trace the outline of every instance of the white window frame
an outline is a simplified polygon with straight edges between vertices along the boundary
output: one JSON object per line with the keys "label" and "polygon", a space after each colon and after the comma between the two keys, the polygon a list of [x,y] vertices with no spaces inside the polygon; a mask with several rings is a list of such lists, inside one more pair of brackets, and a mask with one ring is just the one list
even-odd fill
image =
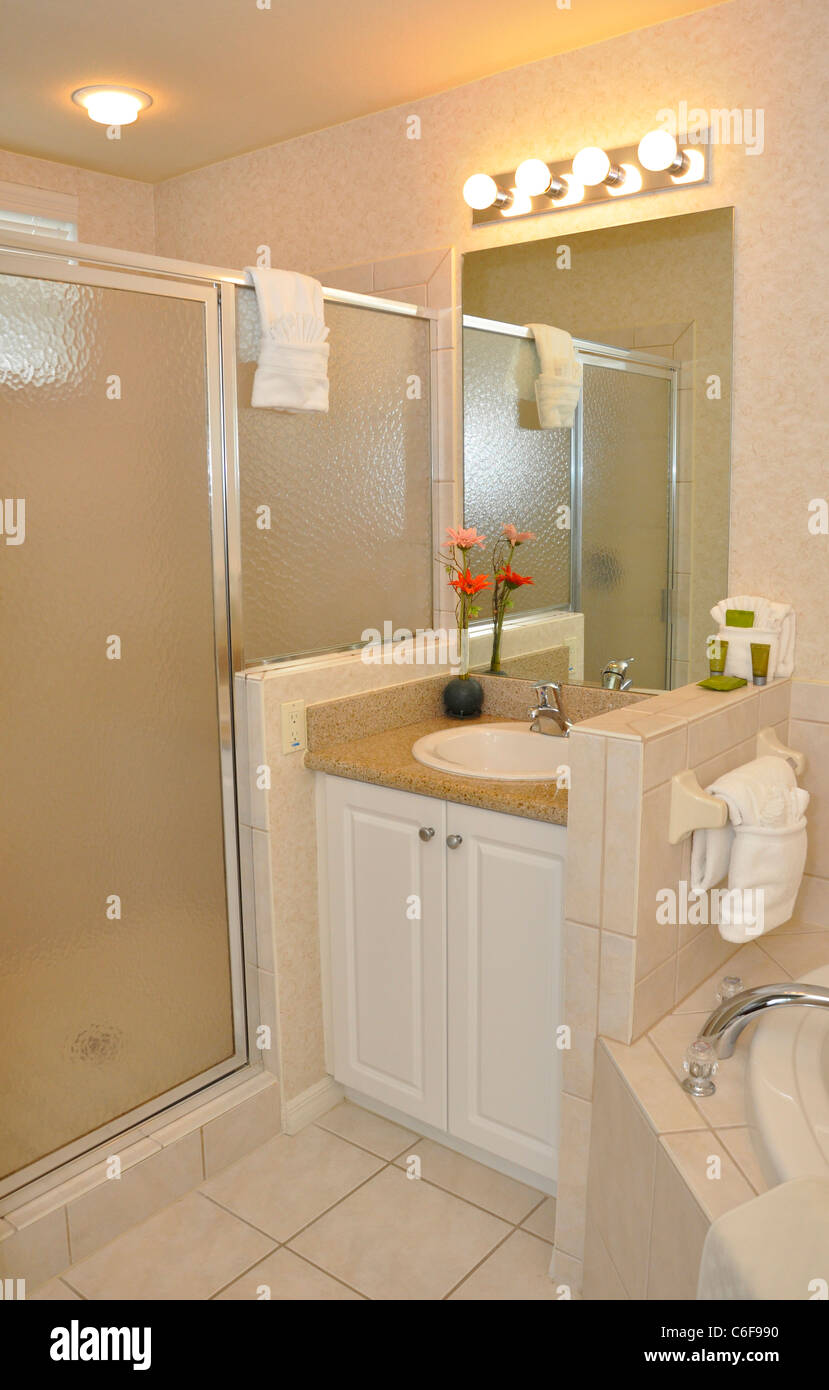
{"label": "white window frame", "polygon": [[77,240],[78,212],[78,197],[74,195],[0,181],[0,238],[4,232],[45,236],[72,241]]}

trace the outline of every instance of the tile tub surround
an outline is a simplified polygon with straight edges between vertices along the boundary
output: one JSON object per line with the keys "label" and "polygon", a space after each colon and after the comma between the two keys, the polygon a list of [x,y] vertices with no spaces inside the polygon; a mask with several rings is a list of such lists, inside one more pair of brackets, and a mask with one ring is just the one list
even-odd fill
{"label": "tile tub surround", "polygon": [[[690,685],[582,722],[571,734],[565,941],[564,1016],[571,1029],[571,1047],[564,1054],[557,1249],[567,1269],[584,1258],[585,1200],[596,1037],[628,1045],[642,1036],[715,970],[720,970],[738,948],[720,937],[716,926],[660,925],[656,918],[656,891],[668,888],[677,892],[690,871],[690,839],[674,847],[667,842],[671,776],[692,767],[704,788],[718,775],[755,757],[757,729],[770,724],[787,742],[792,682],[779,680],[763,688],[748,686],[725,696]],[[777,951],[787,927],[769,937]],[[809,921],[809,912],[798,911],[798,920]]]}
{"label": "tile tub surround", "polygon": [[[87,1259],[124,1232],[181,1198],[280,1132],[281,1112],[276,1078],[260,1072],[208,1099],[176,1106],[99,1149],[84,1160],[69,1166],[72,1174],[48,1189],[42,1182],[3,1200],[0,1221],[0,1278],[25,1279],[30,1290],[59,1275],[70,1263]],[[120,1158],[120,1176],[113,1177],[112,1157]]]}
{"label": "tile tub surround", "polygon": [[[597,1046],[587,1198],[583,1296],[587,1300],[646,1299],[694,1300],[703,1241],[713,1219],[768,1190],[752,1141],[747,1112],[745,1074],[751,1029],[740,1035],[733,1057],[720,1063],[714,1096],[694,1100],[680,1089],[683,1054],[716,1003],[716,991],[723,972],[720,968],[646,1035],[630,1045],[600,1039]],[[775,933],[739,948],[728,964],[728,973],[738,973],[747,987],[794,978],[800,973],[797,951],[787,955],[782,943],[797,939],[799,923],[792,923],[793,933],[777,940]],[[812,925],[803,933],[812,943],[812,958],[829,961],[829,931]]]}

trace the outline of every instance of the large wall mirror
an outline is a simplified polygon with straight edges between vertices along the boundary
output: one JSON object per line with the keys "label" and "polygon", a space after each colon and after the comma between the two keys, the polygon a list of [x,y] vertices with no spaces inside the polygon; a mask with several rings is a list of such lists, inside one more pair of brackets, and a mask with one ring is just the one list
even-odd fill
{"label": "large wall mirror", "polygon": [[[712,629],[711,606],[727,595],[733,283],[733,208],[541,239],[470,253],[463,260],[464,521],[494,540],[506,522],[536,535],[516,553],[514,568],[532,576],[534,583],[515,590],[501,645],[503,674],[600,682],[607,662],[634,659],[628,675],[638,689],[674,688],[707,675],[706,638]],[[526,325],[546,325],[569,334],[581,384],[570,425],[536,403],[544,332]],[[487,650],[483,606],[474,651]]]}

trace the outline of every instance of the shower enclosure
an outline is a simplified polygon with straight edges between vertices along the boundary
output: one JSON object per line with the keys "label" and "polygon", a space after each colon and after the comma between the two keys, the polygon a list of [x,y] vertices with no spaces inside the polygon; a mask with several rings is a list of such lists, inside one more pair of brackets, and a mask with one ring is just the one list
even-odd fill
{"label": "shower enclosure", "polygon": [[[245,992],[240,873],[236,809],[236,763],[243,747],[233,710],[233,676],[245,670],[242,624],[243,572],[251,601],[253,658],[270,657],[272,599],[287,592],[244,544],[238,461],[251,440],[237,435],[237,394],[249,366],[237,343],[236,318],[252,329],[253,294],[240,273],[9,234],[0,247],[0,591],[2,760],[0,966],[0,1196],[8,1195],[179,1101],[251,1066]],[[413,354],[425,378],[422,409],[399,425],[400,446],[429,444],[429,322],[405,323],[419,312],[400,304],[399,324],[362,334],[370,349],[339,351],[341,369],[353,387],[397,354],[396,387]],[[341,344],[350,340],[351,314],[384,321],[387,305],[327,291]],[[263,497],[264,471],[249,480],[250,501],[272,503],[275,529],[297,514],[289,492],[291,466]],[[266,440],[271,464],[291,448],[291,426],[280,416],[285,434]],[[429,519],[427,490],[413,488],[412,517]],[[362,412],[367,419],[388,409],[382,391]],[[325,493],[337,506],[337,459]]]}
{"label": "shower enclosure", "polygon": [[[596,682],[608,658],[635,657],[635,684],[653,688],[670,688],[674,641],[671,598],[674,573],[678,364],[651,355],[573,339],[584,371],[582,396],[572,429],[541,429],[533,390],[539,367],[534,341],[527,328],[466,315],[464,319],[464,510],[466,523],[492,535],[506,518],[537,533],[531,554],[535,611],[570,610],[584,613],[584,676]],[[525,600],[521,616],[532,611]]]}

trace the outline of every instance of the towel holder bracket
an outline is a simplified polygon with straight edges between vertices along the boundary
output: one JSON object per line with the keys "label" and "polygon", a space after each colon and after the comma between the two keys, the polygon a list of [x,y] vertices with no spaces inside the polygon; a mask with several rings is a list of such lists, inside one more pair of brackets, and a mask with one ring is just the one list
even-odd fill
{"label": "towel holder bracket", "polygon": [[714,796],[704,791],[691,768],[672,777],[668,837],[669,843],[676,844],[687,838],[695,829],[707,829],[722,828],[728,821],[728,806],[723,798]]}
{"label": "towel holder bracket", "polygon": [[800,776],[805,769],[806,763],[805,755],[786,746],[779,738],[773,727],[768,726],[761,729],[757,736],[757,757],[770,756],[777,756],[784,757],[792,763],[796,775]]}

